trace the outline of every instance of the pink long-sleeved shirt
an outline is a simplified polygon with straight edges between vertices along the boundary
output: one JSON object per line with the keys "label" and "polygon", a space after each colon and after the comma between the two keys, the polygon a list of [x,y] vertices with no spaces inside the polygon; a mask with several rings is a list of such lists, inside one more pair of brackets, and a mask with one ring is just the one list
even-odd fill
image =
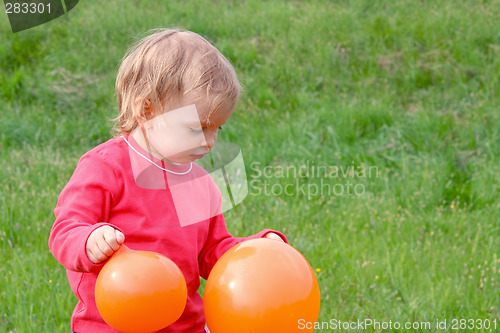
{"label": "pink long-sleeved shirt", "polygon": [[[123,138],[112,139],[100,145],[82,156],[73,175],[61,193],[55,211],[56,219],[49,238],[49,246],[55,258],[66,268],[70,285],[79,301],[73,312],[71,327],[74,332],[118,332],[104,322],[97,309],[94,296],[95,283],[99,272],[105,263],[93,264],[86,255],[86,242],[90,234],[97,228],[108,225],[122,231],[125,236],[125,244],[132,249],[158,252],[172,259],[182,271],[187,283],[188,297],[185,311],[175,323],[158,332],[203,332],[205,323],[202,298],[197,291],[200,285],[200,276],[207,279],[212,268],[221,255],[234,245],[245,240],[263,237],[270,232],[278,233],[286,242],[286,237],[279,232],[267,229],[247,238],[234,238],[227,230],[221,210],[221,194],[205,170],[194,163],[191,171],[183,175],[174,175],[161,170],[137,154],[143,154],[159,165],[165,167],[161,161],[147,154],[132,138],[127,137],[133,151]],[[187,172],[187,165],[169,165],[169,169],[181,173]]]}

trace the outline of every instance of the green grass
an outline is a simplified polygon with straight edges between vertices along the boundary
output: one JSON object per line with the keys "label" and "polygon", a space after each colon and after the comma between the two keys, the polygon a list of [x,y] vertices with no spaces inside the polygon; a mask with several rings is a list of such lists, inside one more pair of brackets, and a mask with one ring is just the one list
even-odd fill
{"label": "green grass", "polygon": [[[82,154],[110,137],[111,119],[117,112],[113,86],[119,62],[129,45],[151,28],[175,25],[206,35],[232,62],[246,91],[219,139],[241,145],[252,192],[241,205],[226,213],[228,228],[234,235],[245,236],[269,227],[283,231],[316,270],[323,300],[319,321],[370,319],[381,321],[416,322],[458,318],[496,320],[500,328],[500,111],[500,27],[500,1],[230,1],[111,1],[101,2],[82,1],[71,13],[41,26],[12,35],[6,15],[0,16],[0,125],[0,332],[68,332],[75,300],[63,269],[50,254],[47,244],[57,198]],[[287,167],[299,169],[303,165],[327,168],[374,167],[377,172],[365,177],[361,175],[282,177],[274,172]],[[363,195],[337,195],[331,192],[311,193],[323,184],[346,189],[347,182],[364,189]],[[260,176],[253,162],[261,171],[267,166],[273,177]],[[291,192],[279,194],[279,190],[290,184]],[[273,192],[264,194],[264,181]]]}

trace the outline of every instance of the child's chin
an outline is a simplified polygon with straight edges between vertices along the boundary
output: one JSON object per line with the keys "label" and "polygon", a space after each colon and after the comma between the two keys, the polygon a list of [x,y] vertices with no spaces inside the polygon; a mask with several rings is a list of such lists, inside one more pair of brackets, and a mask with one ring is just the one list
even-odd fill
{"label": "child's chin", "polygon": [[198,158],[195,156],[190,155],[181,158],[177,158],[172,160],[171,161],[178,164],[185,164],[196,161]]}

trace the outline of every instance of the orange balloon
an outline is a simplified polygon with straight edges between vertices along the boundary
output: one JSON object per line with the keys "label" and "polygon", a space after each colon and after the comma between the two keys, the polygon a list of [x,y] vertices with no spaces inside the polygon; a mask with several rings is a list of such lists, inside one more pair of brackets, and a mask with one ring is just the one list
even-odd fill
{"label": "orange balloon", "polygon": [[204,295],[204,309],[207,323],[211,333],[233,333],[237,332],[260,333],[279,333],[312,332],[313,329],[304,329],[304,323],[314,323],[318,319],[320,307],[320,297],[319,288],[315,274],[306,259],[296,250],[291,246],[280,241],[262,238],[245,241],[231,248],[220,258],[213,268],[206,283]]}
{"label": "orange balloon", "polygon": [[138,333],[155,332],[175,322],[183,313],[187,299],[187,288],[185,279],[181,271],[175,263],[168,258],[158,253],[146,251],[134,251],[122,244],[120,249],[109,259],[100,272],[96,282],[95,291],[95,298],[98,309],[103,319],[116,330],[127,333]]}

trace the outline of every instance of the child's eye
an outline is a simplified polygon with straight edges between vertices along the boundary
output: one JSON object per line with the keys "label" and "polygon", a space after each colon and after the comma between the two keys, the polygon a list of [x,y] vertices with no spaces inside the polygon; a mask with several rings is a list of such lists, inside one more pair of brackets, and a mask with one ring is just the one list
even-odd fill
{"label": "child's eye", "polygon": [[[191,127],[191,129],[190,127],[191,131],[196,132],[198,133],[206,131],[205,130],[205,128],[201,127],[195,128]],[[218,127],[218,130],[223,130],[223,128],[222,127]]]}

